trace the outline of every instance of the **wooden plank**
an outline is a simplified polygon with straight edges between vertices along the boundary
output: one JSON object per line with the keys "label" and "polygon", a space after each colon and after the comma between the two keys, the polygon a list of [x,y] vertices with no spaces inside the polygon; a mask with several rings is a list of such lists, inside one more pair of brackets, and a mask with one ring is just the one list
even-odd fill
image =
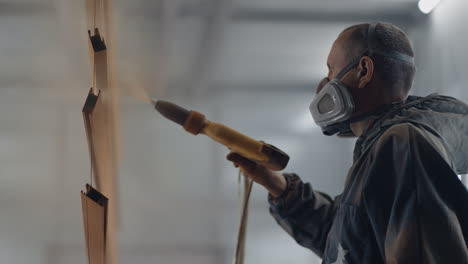
{"label": "wooden plank", "polygon": [[117,138],[118,130],[117,122],[118,118],[117,105],[118,95],[116,87],[110,87],[109,76],[109,59],[106,44],[100,33],[99,29],[95,29],[93,34],[89,33],[89,38],[88,43],[90,50],[90,61],[93,66],[93,86],[90,90],[83,108],[83,116],[94,177],[96,184],[96,188],[100,190],[109,200],[107,209],[109,212],[107,218],[106,247],[104,251],[106,255],[105,264],[117,264],[117,186],[118,164],[118,142]]}
{"label": "wooden plank", "polygon": [[116,69],[112,55],[114,51],[112,44],[113,40],[112,21],[112,0],[84,0],[88,17],[87,21],[89,56],[91,66],[92,88],[88,96],[93,95],[98,97],[95,103],[90,109],[84,109],[83,114],[92,164],[92,169],[97,189],[108,198],[108,213],[106,233],[105,264],[118,264],[118,167],[120,147],[119,126],[119,113],[118,109],[120,94],[114,78]]}
{"label": "wooden plank", "polygon": [[82,192],[81,196],[82,200],[83,218],[86,242],[86,246],[88,255],[88,260],[89,264],[106,264],[106,251],[107,245],[106,241],[107,233],[108,207],[108,199],[98,191],[89,185],[86,185],[87,192]]}

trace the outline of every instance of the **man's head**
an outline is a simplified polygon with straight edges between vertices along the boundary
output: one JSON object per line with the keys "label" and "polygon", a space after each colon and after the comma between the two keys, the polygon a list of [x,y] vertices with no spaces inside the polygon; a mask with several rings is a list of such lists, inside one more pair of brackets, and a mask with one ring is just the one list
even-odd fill
{"label": "man's head", "polygon": [[[365,52],[368,47],[368,36],[369,24],[360,24],[346,28],[338,37],[334,43],[329,54],[327,64],[329,68],[328,79],[331,80],[337,77],[338,73],[344,68],[352,62],[358,60],[357,66],[348,71],[341,80],[344,85],[348,88],[354,100],[355,106],[355,110],[352,116],[358,116],[362,114],[373,110],[383,105],[405,100],[408,94],[413,82],[416,69],[413,64],[386,56],[381,55],[380,53],[374,54],[369,57]],[[413,57],[414,53],[410,42],[403,31],[394,25],[383,23],[377,23],[373,36],[373,46],[380,51],[384,52],[398,52]]]}

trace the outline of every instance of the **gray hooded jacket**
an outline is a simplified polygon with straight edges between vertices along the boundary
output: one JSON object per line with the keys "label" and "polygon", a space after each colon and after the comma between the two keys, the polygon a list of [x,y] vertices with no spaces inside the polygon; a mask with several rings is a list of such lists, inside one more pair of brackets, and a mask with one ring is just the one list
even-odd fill
{"label": "gray hooded jacket", "polygon": [[310,184],[302,182],[296,174],[285,174],[288,184],[286,191],[276,199],[269,195],[270,211],[276,220],[299,244],[310,249],[323,258],[323,263],[373,264],[384,263],[415,264],[468,264],[468,191],[456,175],[468,173],[468,106],[462,102],[450,97],[433,94],[424,98],[411,96],[404,103],[394,107],[378,117],[376,122],[356,142],[354,153],[354,162],[349,171],[342,194],[332,199],[326,194],[313,190]]}

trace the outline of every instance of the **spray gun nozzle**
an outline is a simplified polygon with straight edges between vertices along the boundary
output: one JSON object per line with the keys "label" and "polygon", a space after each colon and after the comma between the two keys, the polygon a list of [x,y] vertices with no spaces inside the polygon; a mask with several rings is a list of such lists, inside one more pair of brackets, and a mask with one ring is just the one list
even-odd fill
{"label": "spray gun nozzle", "polygon": [[188,117],[190,113],[191,112],[175,104],[166,101],[156,100],[158,101],[152,100],[152,104],[154,105],[155,109],[165,117],[170,120],[182,126],[184,126],[184,124]]}

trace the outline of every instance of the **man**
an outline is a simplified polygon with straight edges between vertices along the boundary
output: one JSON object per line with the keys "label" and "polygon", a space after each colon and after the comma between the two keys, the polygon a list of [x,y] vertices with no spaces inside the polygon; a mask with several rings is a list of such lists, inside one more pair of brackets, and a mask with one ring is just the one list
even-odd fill
{"label": "man", "polygon": [[453,98],[434,94],[427,97],[408,96],[415,74],[413,49],[405,34],[398,27],[383,23],[355,25],[344,30],[333,44],[328,59],[328,76],[319,85],[315,99],[311,104],[312,117],[326,135],[352,135],[358,137],[355,146],[353,164],[349,171],[342,194],[332,199],[326,194],[313,190],[310,184],[302,182],[296,174],[278,174],[235,153],[230,153],[227,158],[242,169],[243,174],[266,188],[269,192],[270,211],[278,223],[301,245],[310,249],[323,258],[323,263],[370,263],[428,264],[435,263],[468,264],[468,191],[456,175],[468,173],[468,106]]}

